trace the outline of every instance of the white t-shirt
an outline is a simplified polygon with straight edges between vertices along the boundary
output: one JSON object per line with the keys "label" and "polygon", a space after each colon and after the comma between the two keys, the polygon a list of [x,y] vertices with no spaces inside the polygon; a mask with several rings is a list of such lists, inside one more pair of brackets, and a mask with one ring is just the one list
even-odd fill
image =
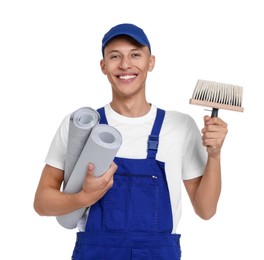
{"label": "white t-shirt", "polygon": [[[175,233],[180,219],[182,210],[181,199],[181,186],[182,180],[188,180],[203,175],[205,165],[207,158],[207,154],[205,149],[202,145],[201,134],[194,120],[189,115],[175,111],[166,111],[162,127],[160,132],[158,152],[156,159],[165,163],[166,176],[169,189],[173,218],[173,229],[172,233]],[[154,105],[151,106],[151,110],[145,115],[141,117],[133,118],[123,116],[117,113],[111,108],[109,103],[105,107],[105,112],[108,124],[119,130],[122,136],[122,144],[117,154],[117,157],[138,159],[146,158],[147,154],[147,143],[148,137],[151,132],[156,115],[157,107]],[[47,155],[45,162],[54,167],[64,170],[65,158],[67,146],[68,135],[70,115],[67,115],[62,122],[57,131],[54,137]],[[83,220],[77,225],[80,231],[84,230],[85,221]]]}

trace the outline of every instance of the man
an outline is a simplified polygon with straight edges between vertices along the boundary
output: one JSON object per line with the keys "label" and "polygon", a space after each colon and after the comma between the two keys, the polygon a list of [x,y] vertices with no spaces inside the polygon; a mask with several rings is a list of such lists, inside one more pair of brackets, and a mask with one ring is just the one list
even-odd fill
{"label": "man", "polygon": [[196,214],[205,220],[209,219],[215,214],[221,189],[221,174],[220,159],[221,149],[227,133],[227,125],[221,118],[204,116],[204,127],[201,134],[195,122],[189,115],[175,111],[165,111],[148,102],[146,96],[146,81],[148,73],[154,69],[155,63],[155,57],[151,52],[151,46],[147,37],[142,29],[132,24],[120,24],[108,30],[102,41],[102,50],[103,58],[100,64],[102,72],[107,76],[112,88],[112,98],[111,102],[98,110],[101,116],[101,123],[106,123],[118,129],[122,136],[122,144],[114,161],[104,175],[98,178],[93,176],[94,166],[87,161],[87,175],[81,191],[73,194],[67,194],[60,191],[64,176],[64,164],[68,137],[69,115],[64,119],[55,136],[46,159],[46,164],[43,170],[35,196],[34,208],[40,215],[53,216],[62,215],[84,207],[91,207],[85,221],[81,220],[72,259],[177,259],[181,259],[180,234],[176,233],[181,214],[181,183],[182,179]]}

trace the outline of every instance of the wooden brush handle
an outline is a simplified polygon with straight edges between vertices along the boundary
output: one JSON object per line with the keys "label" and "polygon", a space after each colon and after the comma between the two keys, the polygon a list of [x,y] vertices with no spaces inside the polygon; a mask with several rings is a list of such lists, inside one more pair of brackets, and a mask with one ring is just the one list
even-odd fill
{"label": "wooden brush handle", "polygon": [[211,117],[218,117],[218,110],[220,109],[216,108],[213,108],[211,115]]}

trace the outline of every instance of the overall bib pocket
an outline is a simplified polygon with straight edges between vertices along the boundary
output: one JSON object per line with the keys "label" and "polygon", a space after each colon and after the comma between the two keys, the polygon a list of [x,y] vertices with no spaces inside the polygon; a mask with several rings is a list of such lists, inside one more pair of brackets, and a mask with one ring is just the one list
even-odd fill
{"label": "overall bib pocket", "polygon": [[125,174],[116,174],[114,184],[112,188],[108,192],[103,199],[103,220],[106,230],[110,231],[114,231],[153,232],[158,231],[158,225],[159,205],[158,201],[159,195],[159,178],[155,176],[149,175]]}

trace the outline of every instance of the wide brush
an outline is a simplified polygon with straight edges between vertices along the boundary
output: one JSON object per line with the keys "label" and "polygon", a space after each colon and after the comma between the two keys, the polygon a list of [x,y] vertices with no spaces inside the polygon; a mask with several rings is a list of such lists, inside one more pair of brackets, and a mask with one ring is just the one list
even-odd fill
{"label": "wide brush", "polygon": [[242,106],[243,91],[243,87],[234,85],[205,80],[198,80],[191,99],[190,100],[190,104],[198,105],[202,106],[211,107],[212,109],[211,117],[218,117],[218,109],[224,109],[242,112],[245,110]]}

